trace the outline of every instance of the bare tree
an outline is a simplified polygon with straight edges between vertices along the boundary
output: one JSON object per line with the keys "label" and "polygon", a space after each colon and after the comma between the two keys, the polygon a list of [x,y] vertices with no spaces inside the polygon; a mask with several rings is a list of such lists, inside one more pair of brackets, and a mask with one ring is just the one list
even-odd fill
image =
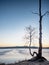
{"label": "bare tree", "polygon": [[42,20],[44,16],[48,13],[49,13],[48,11],[46,12],[42,15],[41,10],[41,0],[39,0],[39,45],[38,56],[40,59],[42,56]]}
{"label": "bare tree", "polygon": [[42,56],[42,20],[44,16],[48,13],[49,13],[49,11],[45,12],[42,16],[41,9],[41,0],[39,0],[39,13],[35,13],[33,12],[31,13],[39,15],[39,46],[38,53],[36,52],[33,52],[33,56],[32,54],[33,57],[34,53],[36,53],[37,56],[34,58],[32,59],[34,60],[38,60],[36,59],[40,60],[38,59],[43,60],[47,60],[43,57]]}
{"label": "bare tree", "polygon": [[[25,39],[30,42],[28,42],[29,44],[29,51],[32,57],[34,54],[31,53],[31,47],[30,49],[31,45],[31,44],[35,36],[36,30],[35,32],[35,27],[34,29],[31,25],[27,27],[26,28],[26,32]],[[34,53],[35,53],[35,52],[34,51]]]}
{"label": "bare tree", "polygon": [[[38,61],[36,60],[41,61],[47,60],[42,56],[42,20],[44,16],[48,13],[49,13],[49,11],[46,11],[43,15],[41,12],[41,0],[39,0],[39,13],[35,13],[33,12],[31,13],[39,15],[39,46],[38,53],[36,52],[31,53],[31,49],[29,48],[31,56],[35,56],[33,55],[36,54],[36,56],[30,60],[28,61]],[[29,35],[31,36],[27,37],[28,40],[29,37],[30,41],[30,45],[28,46],[31,46],[32,38],[33,34],[32,36],[33,29],[32,30],[31,26],[26,29],[29,31]]]}

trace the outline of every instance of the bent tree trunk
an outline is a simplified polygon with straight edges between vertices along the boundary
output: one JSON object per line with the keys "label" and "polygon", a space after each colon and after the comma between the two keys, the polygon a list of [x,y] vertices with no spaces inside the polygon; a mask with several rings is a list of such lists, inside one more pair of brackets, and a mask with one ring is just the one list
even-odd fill
{"label": "bent tree trunk", "polygon": [[32,40],[32,33],[30,28],[30,41],[29,48],[29,52],[31,56],[34,56],[35,53],[37,56],[37,52],[35,52],[31,53],[31,47],[30,49]]}

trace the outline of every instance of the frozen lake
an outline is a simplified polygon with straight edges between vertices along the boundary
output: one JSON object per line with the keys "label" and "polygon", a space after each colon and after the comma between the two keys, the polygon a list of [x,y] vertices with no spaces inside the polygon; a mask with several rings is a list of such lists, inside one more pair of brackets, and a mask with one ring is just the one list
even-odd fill
{"label": "frozen lake", "polygon": [[[12,63],[17,62],[28,59],[32,58],[30,54],[29,53],[29,49],[21,48],[23,49],[19,48],[18,49],[16,48],[14,49],[0,49],[0,63]],[[43,55],[48,61],[49,59],[49,49],[43,49],[42,53],[43,51]],[[37,49],[32,49],[32,52],[35,51],[37,52]]]}

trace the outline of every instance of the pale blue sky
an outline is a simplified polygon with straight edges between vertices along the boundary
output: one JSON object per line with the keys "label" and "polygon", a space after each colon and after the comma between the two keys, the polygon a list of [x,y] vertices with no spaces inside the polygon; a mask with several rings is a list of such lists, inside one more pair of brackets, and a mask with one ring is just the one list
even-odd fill
{"label": "pale blue sky", "polygon": [[[31,26],[37,28],[37,32],[38,31],[39,23],[38,20],[39,22],[39,16],[31,13],[33,12],[31,11],[39,13],[38,12],[38,6],[39,8],[38,0],[0,0],[0,45],[3,46],[1,45],[5,46],[10,44],[11,45],[22,45],[22,42],[24,45],[23,40],[23,38],[22,40],[24,33],[24,29],[26,26],[33,25]],[[49,39],[48,41],[49,37],[49,29],[48,31],[49,27],[49,15],[46,15],[43,19],[43,39],[46,39],[42,42],[45,43],[49,43]],[[49,12],[49,0],[42,0],[42,14],[46,12],[48,10]]]}

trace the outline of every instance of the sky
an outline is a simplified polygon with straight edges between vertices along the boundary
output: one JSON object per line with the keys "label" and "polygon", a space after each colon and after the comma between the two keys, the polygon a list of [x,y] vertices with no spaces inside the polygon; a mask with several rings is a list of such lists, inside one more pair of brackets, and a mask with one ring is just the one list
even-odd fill
{"label": "sky", "polygon": [[[40,13],[39,12],[39,2],[38,1],[40,0],[0,0],[0,47],[5,46],[24,46],[25,44],[24,38],[23,40],[25,33],[25,29],[24,31],[25,27],[26,27],[30,25],[33,27],[35,27],[37,31],[37,33],[36,33],[39,38],[39,16],[36,14],[31,13],[34,12]],[[49,14],[48,14],[44,16],[42,20],[42,32],[43,36],[42,34],[43,39],[42,37],[42,43],[44,47],[47,46],[49,47]],[[42,15],[47,11],[49,11],[49,0],[42,0]],[[36,39],[35,38],[34,45],[37,45],[38,46],[39,41],[40,40]]]}

